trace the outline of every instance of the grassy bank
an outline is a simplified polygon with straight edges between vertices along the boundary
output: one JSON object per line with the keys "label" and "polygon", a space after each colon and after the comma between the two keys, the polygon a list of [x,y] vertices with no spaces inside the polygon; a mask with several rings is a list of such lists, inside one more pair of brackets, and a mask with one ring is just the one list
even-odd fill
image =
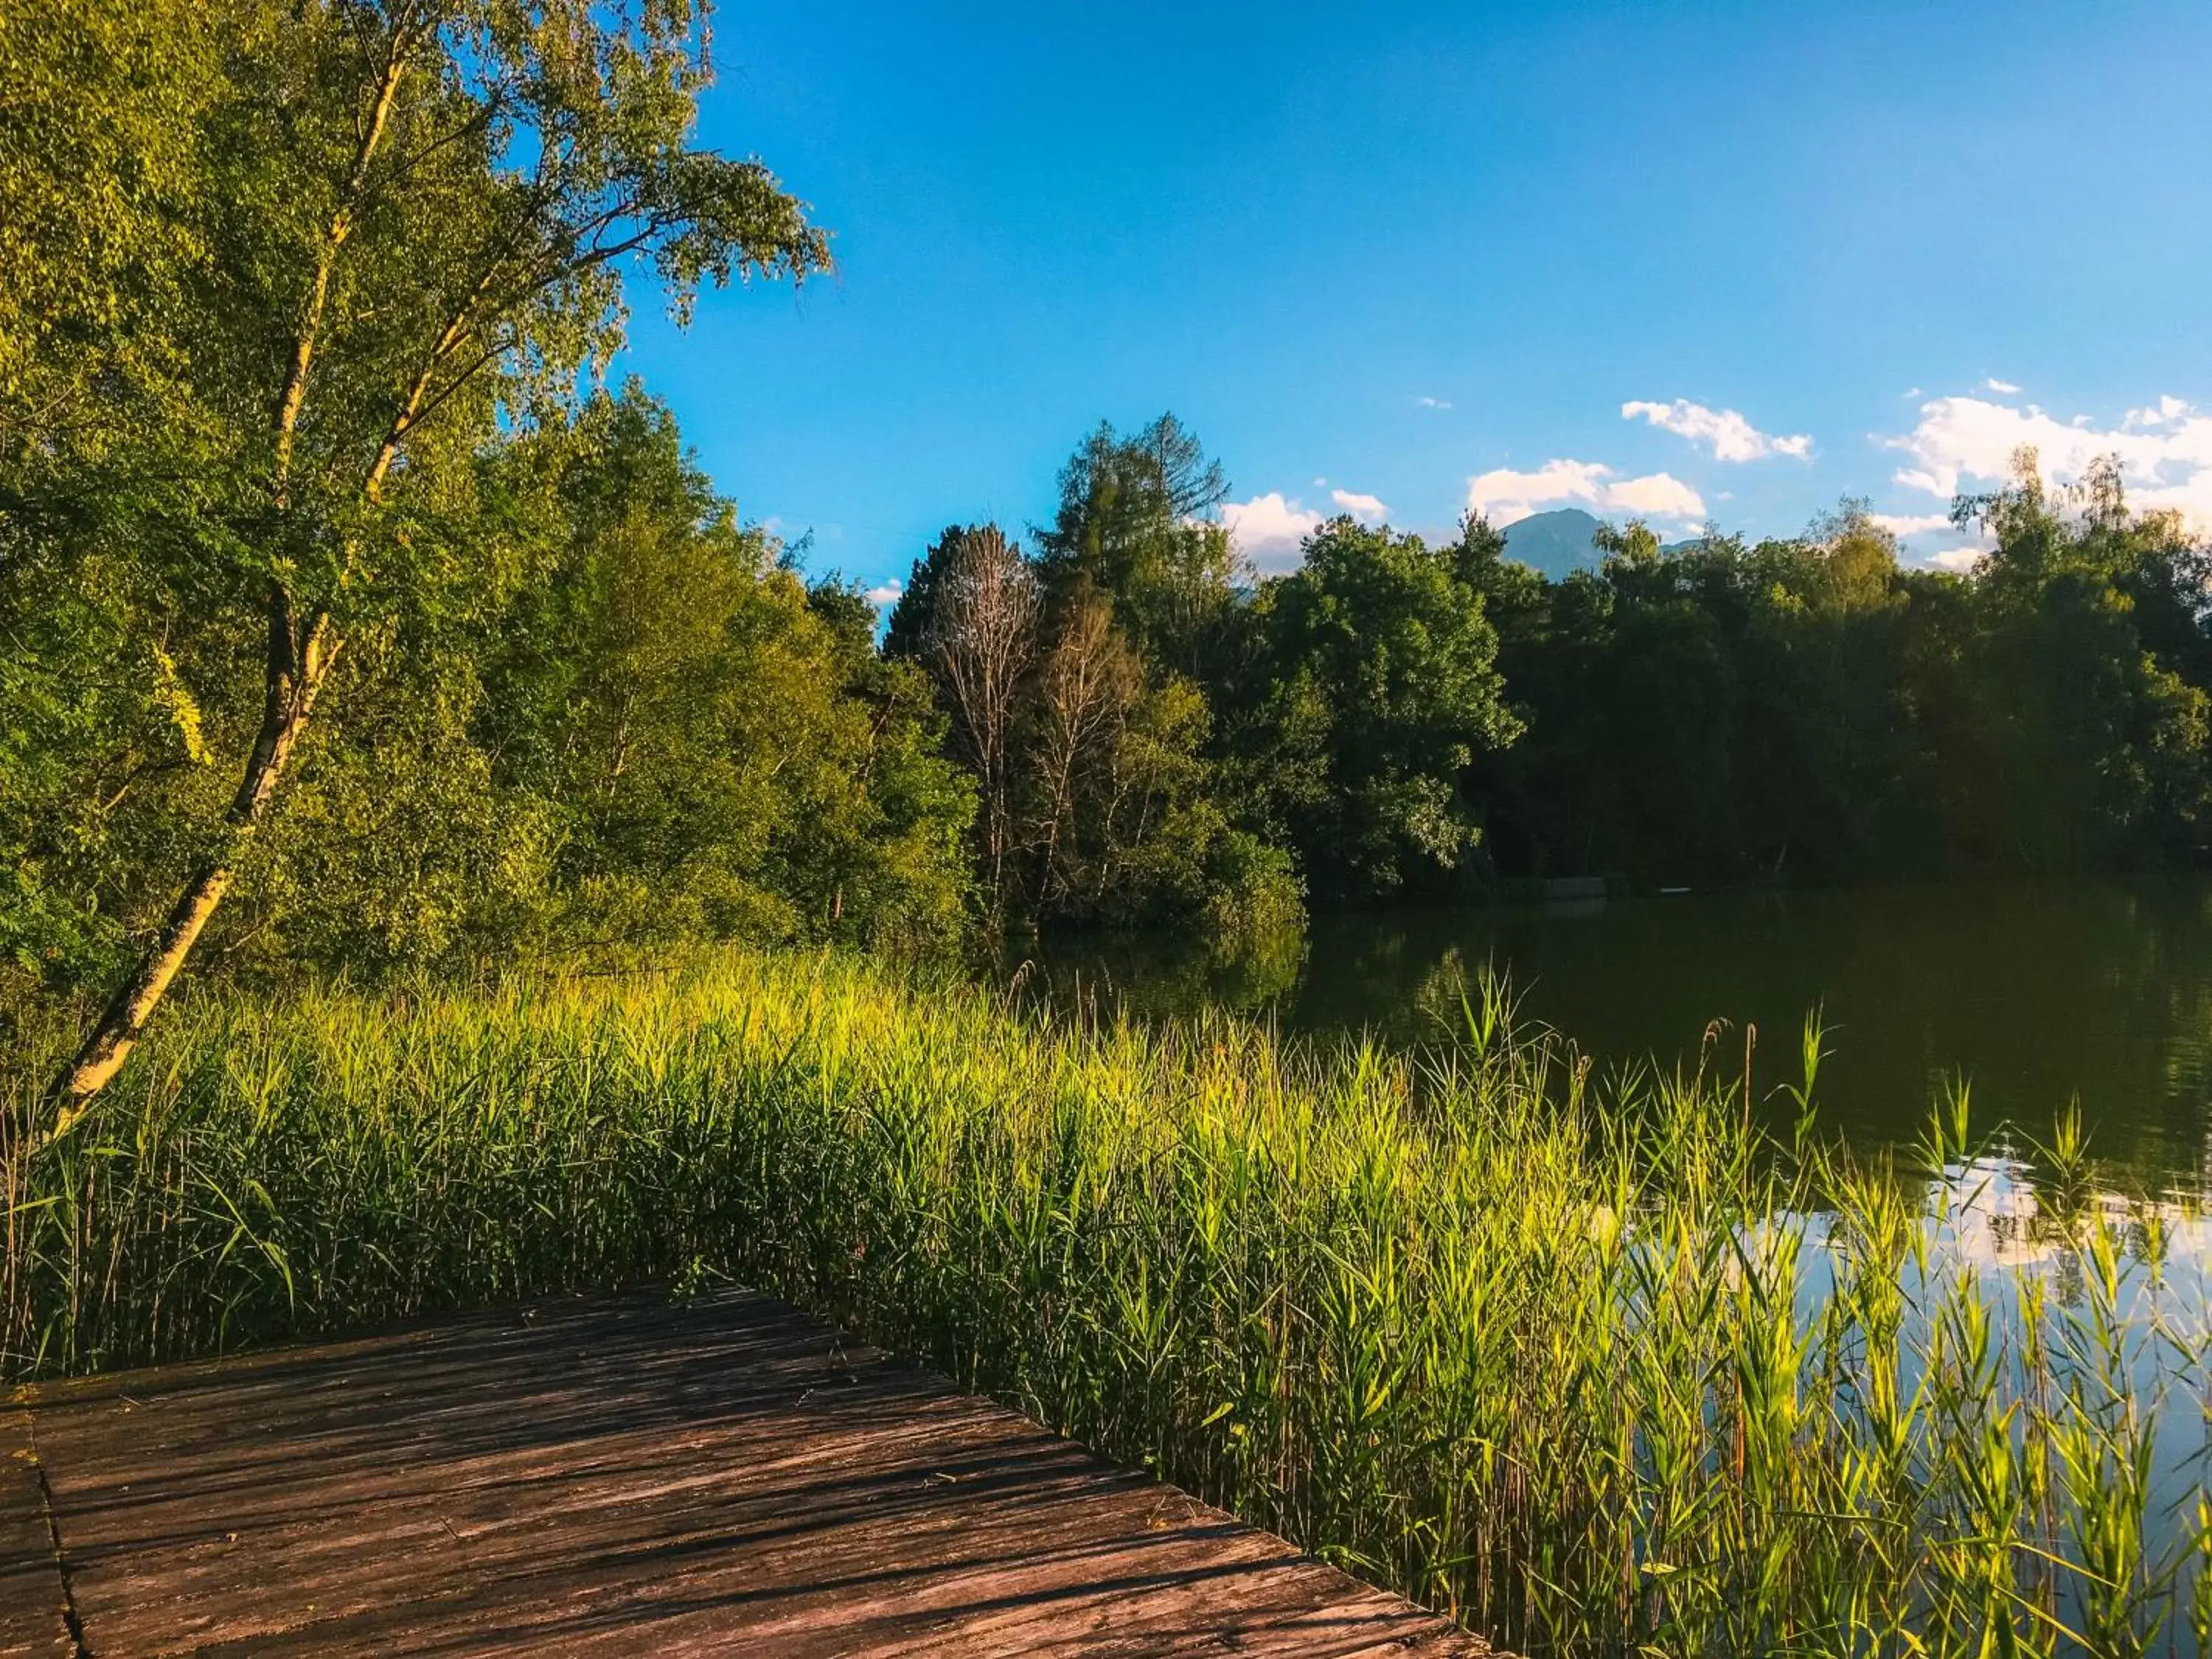
{"label": "grassy bank", "polygon": [[[1146,1031],[1046,1027],[969,990],[907,985],[842,960],[734,955],[661,977],[523,981],[473,993],[198,999],[165,1026],[76,1139],[32,1158],[11,1152],[0,1341],[15,1374],[112,1366],[574,1285],[726,1274],[775,1288],[1513,1644],[1540,1651],[2159,1652],[2202,1643],[2211,1589],[2200,1510],[2154,1489],[2159,1434],[2202,1437],[2203,1350],[2169,1322],[2130,1319],[2158,1276],[2157,1236],[2087,1202],[2044,1215],[2067,1272],[1948,1269],[1923,1188],[1756,1146],[1736,1085],[1656,1083],[1601,1103],[1553,1046],[1511,1039],[1481,1007],[1455,1054],[1413,1063],[1366,1048],[1304,1050],[1228,1021]],[[42,1057],[21,1054],[12,1087],[19,1120]]]}

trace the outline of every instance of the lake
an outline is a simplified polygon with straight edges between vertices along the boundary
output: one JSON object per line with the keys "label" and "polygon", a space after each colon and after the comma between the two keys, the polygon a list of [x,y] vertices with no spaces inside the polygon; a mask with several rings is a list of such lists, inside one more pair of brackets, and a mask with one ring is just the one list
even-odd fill
{"label": "lake", "polygon": [[2027,1137],[2046,1134],[2057,1112],[2077,1099],[2094,1154],[2111,1172],[2153,1187],[2206,1185],[2208,1109],[2212,1109],[2212,878],[2179,878],[1742,892],[1515,907],[1456,908],[1316,917],[1303,945],[1253,962],[1134,944],[1042,951],[1030,973],[1054,994],[1121,1000],[1141,1010],[1176,1012],[1209,1000],[1271,1015],[1293,1031],[1367,1030],[1396,1042],[1439,1035],[1466,975],[1492,963],[1511,977],[1524,1018],[1557,1028],[1603,1068],[1647,1060],[1692,1066],[1715,1020],[1717,1065],[1741,1073],[1745,1026],[1755,1029],[1754,1088],[1762,1096],[1799,1078],[1800,1032],[1808,1010],[1820,1009],[1829,1051],[1815,1090],[1822,1122],[1864,1149],[1910,1141],[1952,1078],[1967,1079],[1978,1130],[2011,1121]]}

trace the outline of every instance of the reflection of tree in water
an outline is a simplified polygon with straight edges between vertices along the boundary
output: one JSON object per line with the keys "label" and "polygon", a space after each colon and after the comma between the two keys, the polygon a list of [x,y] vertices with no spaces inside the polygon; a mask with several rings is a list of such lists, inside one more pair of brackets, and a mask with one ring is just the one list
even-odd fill
{"label": "reflection of tree in water", "polygon": [[1408,1004],[1413,1014],[1413,1035],[1418,1039],[1438,1039],[1449,1043],[1462,1041],[1486,1006],[1495,1006],[1506,1016],[1506,1024],[1522,1037],[1553,1036],[1552,1029],[1528,1014],[1524,988],[1516,983],[1508,967],[1489,954],[1475,959],[1458,945],[1451,945],[1420,972]]}
{"label": "reflection of tree in water", "polygon": [[[1533,906],[1321,914],[1305,939],[1274,935],[1243,947],[1096,938],[1031,948],[1035,988],[1065,1006],[1078,999],[1145,1016],[1186,1016],[1212,1006],[1279,1018],[1285,1028],[1307,1034],[1362,1033],[1392,1045],[1453,1041],[1465,1031],[1463,1005],[1492,969],[1506,976],[1522,1025],[1553,1028],[1606,1079],[1625,1067],[1695,1068],[1709,1025],[1725,1019],[1738,1073],[1746,1027],[1757,1028],[1753,1082],[1759,1099],[1799,1078],[1799,1033],[1808,1011],[1819,1006],[1828,1034],[1816,1095],[1820,1125],[1867,1152],[1911,1146],[1935,1105],[1963,1080],[1970,1086],[1977,1136],[2006,1135],[2008,1150],[2032,1165],[2067,1103],[2077,1100],[2100,1182],[2118,1191],[2212,1190],[2212,887],[2202,877],[1730,894],[1617,902],[1594,915],[1565,915]],[[1787,1099],[1772,1102],[1771,1127],[1786,1133],[1796,1110]]]}
{"label": "reflection of tree in water", "polygon": [[[2187,1127],[2196,1128],[2203,1124],[2208,1105],[2212,1105],[2212,984],[2201,980],[2176,983],[2167,990],[2168,1037],[2164,1052],[2166,1097],[2186,1109]],[[2194,1138],[2200,1163],[2211,1157],[2200,1133]],[[2212,1176],[2212,1164],[2206,1165],[2206,1174]]]}
{"label": "reflection of tree in water", "polygon": [[1422,972],[1412,1003],[1424,1023],[1455,1034],[1480,989],[1480,974],[1470,974],[1464,952],[1456,945],[1449,946],[1433,963]]}
{"label": "reflection of tree in water", "polygon": [[1235,935],[1208,943],[1203,953],[1203,971],[1216,1005],[1249,1012],[1279,1002],[1295,990],[1305,966],[1310,946],[1303,927],[1278,929],[1255,936]]}
{"label": "reflection of tree in water", "polygon": [[1064,1012],[1073,1012],[1090,1017],[1122,1013],[1149,1018],[1184,1018],[1213,1009],[1251,1014],[1272,1010],[1296,992],[1311,946],[1303,928],[1291,927],[1204,939],[1137,935],[1036,941],[1004,951],[994,965],[999,977],[1024,998]]}

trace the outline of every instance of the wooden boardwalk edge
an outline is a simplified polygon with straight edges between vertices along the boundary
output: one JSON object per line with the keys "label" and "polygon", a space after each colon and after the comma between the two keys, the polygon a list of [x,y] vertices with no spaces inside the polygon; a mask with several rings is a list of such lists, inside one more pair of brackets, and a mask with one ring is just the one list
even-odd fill
{"label": "wooden boardwalk edge", "polygon": [[0,1659],[36,1655],[39,1659],[64,1659],[78,1650],[69,1623],[66,1589],[56,1554],[35,1449],[31,1413],[25,1408],[0,1406]]}
{"label": "wooden boardwalk edge", "polygon": [[773,1659],[915,1659],[939,1654],[1477,1656],[1493,1650],[1443,1620],[1352,1579],[1274,1538],[846,1338],[764,1295],[728,1291],[680,1308],[644,1295],[569,1298],[299,1348],[26,1389],[0,1414],[0,1654],[72,1655],[71,1603],[91,1654],[740,1653]]}

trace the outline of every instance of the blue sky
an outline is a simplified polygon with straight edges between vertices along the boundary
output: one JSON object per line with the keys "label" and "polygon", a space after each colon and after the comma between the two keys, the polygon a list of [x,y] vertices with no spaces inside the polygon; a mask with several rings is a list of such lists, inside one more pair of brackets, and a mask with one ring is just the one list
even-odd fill
{"label": "blue sky", "polygon": [[2203,4],[817,4],[722,9],[705,141],[764,159],[835,233],[838,274],[805,288],[709,295],[684,335],[641,305],[626,365],[672,404],[704,465],[748,517],[814,536],[810,563],[880,586],[900,575],[942,525],[992,516],[1017,529],[1048,514],[1057,465],[1099,418],[1131,427],[1171,409],[1224,461],[1247,548],[1274,568],[1293,558],[1297,529],[1345,496],[1407,529],[1447,530],[1472,499],[1500,517],[1557,505],[1650,514],[1670,532],[1700,516],[1753,534],[1793,531],[1844,493],[1869,495],[1923,559],[1957,553],[1958,535],[1930,526],[1951,489],[1986,482],[2017,441],[2039,441],[2054,477],[2117,450],[2141,499],[2211,516],[2212,301],[2212,7]]}

